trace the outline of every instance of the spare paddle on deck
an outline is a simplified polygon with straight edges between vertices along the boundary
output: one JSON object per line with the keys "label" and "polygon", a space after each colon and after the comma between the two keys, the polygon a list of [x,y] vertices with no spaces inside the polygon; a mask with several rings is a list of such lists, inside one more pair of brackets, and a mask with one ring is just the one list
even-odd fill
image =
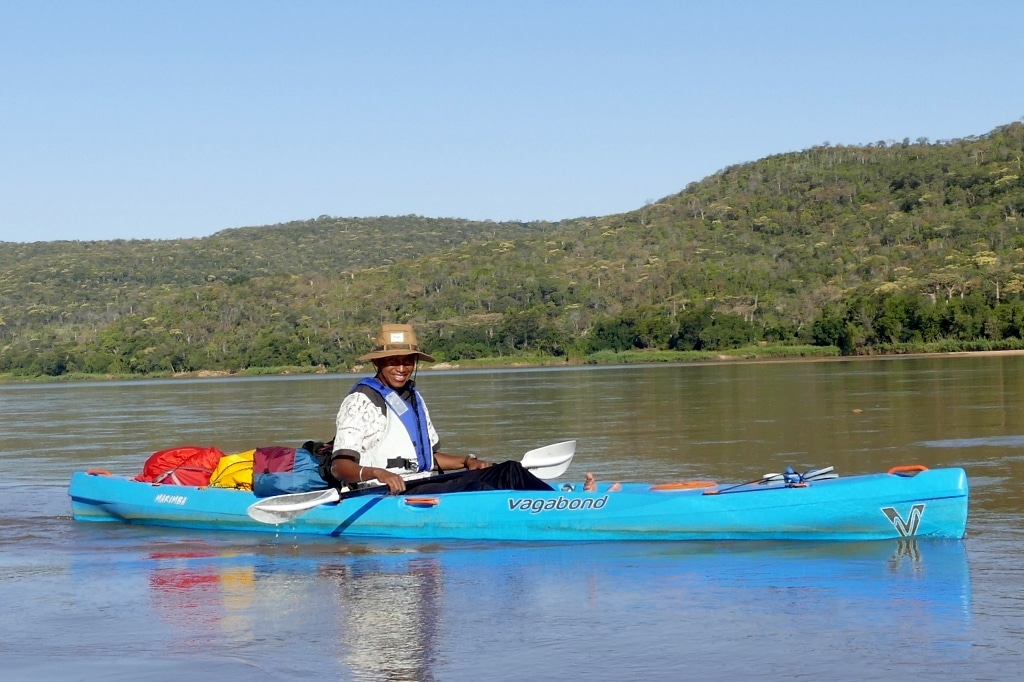
{"label": "spare paddle on deck", "polygon": [[[323,490],[274,496],[261,499],[249,506],[248,515],[258,522],[277,525],[297,518],[309,510],[322,505],[338,502],[345,497],[388,492],[388,487],[383,485],[342,493],[335,487]],[[526,452],[521,461],[522,466],[541,479],[552,479],[564,474],[573,459],[576,441],[572,440],[549,445]],[[406,481],[429,477],[433,472],[421,472],[406,477]]]}

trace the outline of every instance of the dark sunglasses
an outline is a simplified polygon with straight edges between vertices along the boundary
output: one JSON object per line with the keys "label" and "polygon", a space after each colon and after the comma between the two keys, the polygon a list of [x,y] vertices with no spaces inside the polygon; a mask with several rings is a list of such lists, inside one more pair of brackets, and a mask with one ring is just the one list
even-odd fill
{"label": "dark sunglasses", "polygon": [[417,357],[413,355],[408,355],[406,356],[394,356],[382,358],[380,362],[381,366],[415,366],[417,361]]}

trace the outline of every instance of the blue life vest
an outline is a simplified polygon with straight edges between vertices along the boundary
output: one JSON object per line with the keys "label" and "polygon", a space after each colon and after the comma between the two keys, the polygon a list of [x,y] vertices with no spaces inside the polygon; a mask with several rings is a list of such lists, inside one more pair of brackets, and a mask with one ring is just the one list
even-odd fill
{"label": "blue life vest", "polygon": [[417,455],[418,471],[429,471],[433,469],[433,455],[426,421],[424,404],[418,391],[412,387],[414,404],[411,406],[402,399],[396,391],[382,383],[375,377],[370,377],[357,382],[350,393],[360,386],[366,386],[378,393],[384,400],[389,409],[397,416],[409,435]]}

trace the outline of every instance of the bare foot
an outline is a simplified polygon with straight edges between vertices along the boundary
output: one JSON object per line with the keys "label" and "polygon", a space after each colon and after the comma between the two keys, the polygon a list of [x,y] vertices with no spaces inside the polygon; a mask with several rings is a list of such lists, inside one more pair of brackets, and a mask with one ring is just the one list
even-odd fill
{"label": "bare foot", "polygon": [[586,474],[583,491],[592,492],[596,491],[597,487],[596,480],[594,476],[590,471]]}
{"label": "bare foot", "polygon": [[620,482],[614,482],[608,489],[609,492],[612,492],[621,490],[621,486]]}

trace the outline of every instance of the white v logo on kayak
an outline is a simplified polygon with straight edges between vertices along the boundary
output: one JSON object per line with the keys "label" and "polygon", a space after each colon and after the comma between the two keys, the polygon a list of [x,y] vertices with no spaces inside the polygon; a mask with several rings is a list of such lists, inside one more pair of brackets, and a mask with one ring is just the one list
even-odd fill
{"label": "white v logo on kayak", "polygon": [[919,503],[912,506],[908,517],[905,521],[894,507],[886,507],[881,509],[901,537],[910,537],[916,535],[925,509],[925,503]]}

